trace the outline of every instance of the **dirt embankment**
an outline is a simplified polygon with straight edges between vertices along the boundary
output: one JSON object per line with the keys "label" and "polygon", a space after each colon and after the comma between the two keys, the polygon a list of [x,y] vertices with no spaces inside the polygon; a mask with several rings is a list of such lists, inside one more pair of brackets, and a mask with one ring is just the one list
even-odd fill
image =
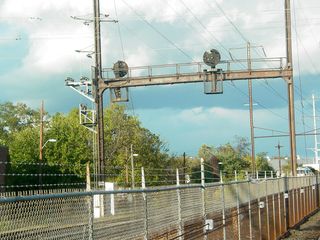
{"label": "dirt embankment", "polygon": [[291,240],[320,240],[320,212],[319,210],[316,214],[311,217],[303,224],[297,229],[293,230],[290,231],[290,236],[284,239]]}

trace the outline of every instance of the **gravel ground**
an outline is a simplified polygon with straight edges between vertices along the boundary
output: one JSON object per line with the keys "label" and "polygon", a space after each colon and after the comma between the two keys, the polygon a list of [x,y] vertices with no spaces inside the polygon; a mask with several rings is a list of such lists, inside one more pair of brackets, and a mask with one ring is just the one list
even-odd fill
{"label": "gravel ground", "polygon": [[293,230],[290,231],[290,236],[284,239],[295,240],[320,240],[320,211],[317,211],[319,212],[308,219],[308,220],[297,229]]}

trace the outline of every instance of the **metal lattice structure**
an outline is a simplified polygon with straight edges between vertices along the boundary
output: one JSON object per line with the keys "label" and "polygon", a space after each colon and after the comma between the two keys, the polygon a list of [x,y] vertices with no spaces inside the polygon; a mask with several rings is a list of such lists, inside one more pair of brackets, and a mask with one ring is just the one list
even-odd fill
{"label": "metal lattice structure", "polygon": [[221,183],[200,184],[128,190],[57,193],[28,196],[18,196],[2,195],[0,199],[0,239],[8,240],[15,239],[130,239],[255,239],[276,239],[307,216],[320,208],[319,184],[320,176],[298,177],[275,178]]}

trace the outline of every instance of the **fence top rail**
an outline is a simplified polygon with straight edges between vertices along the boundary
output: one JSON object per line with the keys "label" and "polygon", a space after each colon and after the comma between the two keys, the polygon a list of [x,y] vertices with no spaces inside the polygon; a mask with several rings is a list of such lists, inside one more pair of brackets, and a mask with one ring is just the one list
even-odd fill
{"label": "fence top rail", "polygon": [[70,192],[64,193],[46,194],[25,196],[5,197],[0,197],[0,204],[3,203],[15,202],[24,201],[41,200],[50,199],[65,198],[82,197],[107,194],[124,194],[147,193],[154,193],[158,192],[178,190],[189,189],[202,188],[202,184],[193,184],[191,185],[170,186],[164,187],[155,188],[137,189],[114,190],[109,191],[105,190],[98,190],[82,192]]}
{"label": "fence top rail", "polygon": [[84,197],[91,197],[95,195],[119,194],[125,194],[148,193],[155,193],[159,192],[179,190],[188,189],[203,189],[212,187],[216,187],[225,185],[229,185],[245,183],[253,183],[264,182],[270,180],[281,180],[284,178],[271,178],[267,179],[258,179],[252,180],[254,179],[239,181],[235,181],[224,183],[219,182],[213,183],[206,183],[204,186],[200,184],[194,184],[174,186],[168,186],[153,188],[126,189],[118,190],[97,190],[81,192],[71,192],[57,193],[41,194],[25,196],[16,196],[12,197],[0,196],[0,203],[6,203],[26,201],[40,200],[51,199],[65,198]]}

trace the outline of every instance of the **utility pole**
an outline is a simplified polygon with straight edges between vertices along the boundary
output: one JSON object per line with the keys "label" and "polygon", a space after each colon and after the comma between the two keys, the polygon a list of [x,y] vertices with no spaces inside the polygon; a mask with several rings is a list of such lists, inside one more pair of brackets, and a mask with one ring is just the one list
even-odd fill
{"label": "utility pole", "polygon": [[44,128],[43,124],[44,106],[44,102],[42,99],[40,109],[40,133],[39,150],[39,162],[40,160],[39,167],[39,187],[41,187],[42,183],[42,173],[43,155],[43,132]]}
{"label": "utility pole", "polygon": [[128,149],[126,146],[126,170],[125,168],[126,174],[126,187],[130,186],[129,185],[129,180],[128,165]]}
{"label": "utility pole", "polygon": [[98,160],[97,167],[98,181],[103,182],[104,180],[105,169],[104,142],[104,132],[103,109],[103,91],[99,91],[99,84],[102,79],[102,71],[101,48],[101,38],[100,15],[100,5],[99,0],[93,0],[94,10],[94,39],[95,45],[95,62],[94,77],[92,80],[93,92],[93,96],[95,104],[96,113],[97,133],[97,156]]}
{"label": "utility pole", "polygon": [[44,128],[43,123],[43,118],[44,106],[44,102],[42,99],[40,109],[40,133],[39,150],[39,159],[42,164],[43,158],[43,130]]}
{"label": "utility pole", "polygon": [[184,185],[186,182],[186,178],[185,174],[186,170],[186,154],[184,151],[183,156],[183,179]]}
{"label": "utility pole", "polygon": [[291,70],[290,74],[291,75],[286,78],[288,90],[288,101],[289,105],[288,110],[289,119],[290,137],[290,144],[291,166],[291,171],[293,176],[296,176],[296,166],[297,162],[296,155],[296,140],[295,123],[294,100],[294,93],[293,70],[293,66],[292,47],[292,43],[291,20],[291,7],[290,0],[285,0],[285,12],[286,34],[286,45],[287,65],[287,69]]}
{"label": "utility pole", "polygon": [[[253,174],[256,170],[255,155],[255,149],[254,134],[253,115],[253,106],[252,87],[252,80],[250,79],[248,79],[248,84],[249,102],[250,120],[250,126],[251,144],[251,156],[252,166],[252,170]],[[251,71],[251,45],[248,41],[247,46],[247,59],[248,71]]]}
{"label": "utility pole", "polygon": [[133,156],[134,158],[133,153],[133,146],[131,143],[131,149],[130,147],[131,152],[130,157],[131,155],[131,184],[133,190],[135,187],[135,183],[134,168],[134,161]]}
{"label": "utility pole", "polygon": [[277,143],[279,144],[274,147],[278,149],[278,154],[279,166],[280,178],[282,174],[281,157],[281,152],[280,152],[282,147],[284,147],[280,145],[280,142]]}

